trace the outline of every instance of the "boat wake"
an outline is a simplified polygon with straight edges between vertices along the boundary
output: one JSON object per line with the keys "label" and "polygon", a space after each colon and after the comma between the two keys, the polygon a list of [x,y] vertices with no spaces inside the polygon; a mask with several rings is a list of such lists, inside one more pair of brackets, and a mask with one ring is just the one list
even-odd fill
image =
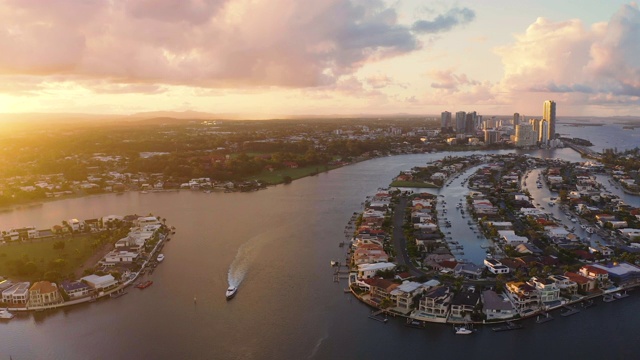
{"label": "boat wake", "polygon": [[266,238],[263,233],[252,238],[240,246],[234,259],[230,266],[228,273],[228,282],[229,286],[238,287],[244,279],[249,270],[250,266],[259,254],[261,248],[266,244]]}
{"label": "boat wake", "polygon": [[310,359],[314,359],[317,355],[318,351],[322,344],[328,337],[326,334],[325,336],[321,337],[316,343],[316,344],[313,349],[311,355],[307,358]]}

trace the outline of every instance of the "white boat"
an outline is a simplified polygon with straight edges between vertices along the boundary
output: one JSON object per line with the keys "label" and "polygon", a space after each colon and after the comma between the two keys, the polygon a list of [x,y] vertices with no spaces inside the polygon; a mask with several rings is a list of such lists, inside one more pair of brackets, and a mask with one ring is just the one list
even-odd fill
{"label": "white boat", "polygon": [[473,333],[474,331],[471,329],[466,327],[466,325],[460,325],[462,326],[455,327],[456,332],[454,333],[457,335],[468,335]]}
{"label": "white boat", "polygon": [[14,314],[13,314],[6,309],[0,309],[0,319],[7,320],[12,319],[14,316]]}
{"label": "white boat", "polygon": [[162,262],[164,260],[164,256],[163,254],[159,254],[157,257],[157,261],[160,262]]}
{"label": "white boat", "polygon": [[231,286],[227,289],[227,290],[225,295],[227,300],[228,300],[232,299],[235,295],[238,289],[237,287]]}
{"label": "white boat", "polygon": [[617,299],[620,299],[628,297],[629,295],[625,292],[623,293],[617,292],[612,295]]}
{"label": "white boat", "polygon": [[338,262],[336,261],[331,260],[330,264],[333,268],[333,266],[337,266],[338,264]]}

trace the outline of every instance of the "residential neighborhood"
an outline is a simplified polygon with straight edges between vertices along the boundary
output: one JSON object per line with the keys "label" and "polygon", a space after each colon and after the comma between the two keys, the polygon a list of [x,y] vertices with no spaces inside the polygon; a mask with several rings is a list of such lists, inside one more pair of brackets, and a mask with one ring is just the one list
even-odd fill
{"label": "residential neighborhood", "polygon": [[[363,302],[388,314],[406,317],[408,322],[462,323],[488,323],[522,319],[542,315],[548,321],[548,312],[559,308],[563,317],[578,312],[577,306],[591,306],[593,298],[609,302],[627,297],[626,291],[640,285],[640,209],[627,205],[598,181],[606,169],[589,162],[575,164],[553,159],[545,160],[512,154],[465,158],[449,158],[409,172],[403,171],[394,181],[431,182],[435,190],[416,191],[422,187],[380,189],[365,201],[363,211],[347,232],[353,231],[347,255],[351,268],[349,279],[350,291]],[[447,187],[466,171],[467,176],[462,182],[467,188],[466,194],[454,209],[444,201]],[[470,218],[466,224],[477,240],[451,238],[451,212]],[[485,257],[478,263],[465,259],[466,246],[485,243],[479,239],[488,240]],[[396,210],[404,213],[401,232],[395,229]],[[552,194],[541,204],[538,195],[544,191]],[[444,174],[436,180],[431,174]]]}
{"label": "residential neighborhood", "polygon": [[126,236],[111,243],[107,243],[102,249],[111,249],[93,267],[84,269],[83,275],[78,278],[59,278],[58,282],[46,280],[31,281],[16,281],[9,277],[0,278],[0,306],[13,312],[20,311],[37,311],[93,301],[106,296],[114,297],[125,293],[124,289],[146,274],[151,273],[160,261],[156,258],[172,232],[160,217],[131,215],[124,216],[109,215],[96,219],[81,220],[73,219],[63,221],[64,226],[54,225],[62,230],[56,231],[49,229],[38,230],[32,227],[21,229],[10,229],[2,233],[19,235],[6,235],[0,243],[0,246],[20,247],[22,242],[26,243],[36,241],[40,244],[53,244],[54,247],[62,241],[73,236],[79,237],[84,233],[97,233],[110,232],[114,229],[123,229],[127,231]]}

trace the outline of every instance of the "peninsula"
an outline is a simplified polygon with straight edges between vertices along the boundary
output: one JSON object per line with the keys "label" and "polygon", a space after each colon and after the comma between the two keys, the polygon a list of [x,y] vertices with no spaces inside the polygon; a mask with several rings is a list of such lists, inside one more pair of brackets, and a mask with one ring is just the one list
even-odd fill
{"label": "peninsula", "polygon": [[640,209],[627,205],[600,181],[612,178],[614,169],[592,162],[577,163],[510,154],[449,158],[402,172],[394,181],[428,182],[441,187],[424,189],[420,187],[382,189],[365,201],[365,210],[348,225],[346,233],[350,240],[347,256],[349,291],[362,301],[384,313],[407,318],[407,323],[422,326],[427,322],[465,324],[470,323],[483,324],[517,320],[547,314],[555,309],[565,315],[578,312],[573,303],[588,307],[599,297],[606,302],[627,297],[627,290],[640,285]]}

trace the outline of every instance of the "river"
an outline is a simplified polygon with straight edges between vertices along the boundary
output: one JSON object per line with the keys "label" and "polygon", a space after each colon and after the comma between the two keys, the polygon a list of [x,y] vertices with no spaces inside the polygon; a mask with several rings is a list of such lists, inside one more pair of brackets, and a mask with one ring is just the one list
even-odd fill
{"label": "river", "polygon": [[[455,336],[447,326],[434,324],[423,330],[405,328],[399,319],[385,325],[367,318],[370,309],[342,291],[347,283],[333,283],[329,260],[343,257],[344,251],[337,244],[344,239],[344,227],[353,213],[361,210],[361,202],[378,188],[386,186],[398,172],[449,155],[466,155],[460,152],[378,158],[253,193],[205,193],[187,191],[143,194],[132,192],[121,195],[110,194],[45,203],[40,206],[0,213],[0,228],[29,225],[47,227],[69,218],[88,218],[111,214],[154,214],[166,218],[169,225],[177,226],[177,233],[164,249],[166,258],[151,276],[155,284],[144,290],[130,288],[126,296],[54,311],[19,315],[9,322],[0,322],[0,359],[174,359],[381,359],[402,356],[408,358],[435,358],[490,357],[500,359],[580,356],[587,358],[630,358],[640,349],[634,335],[640,316],[637,311],[640,299],[637,294],[610,304],[602,304],[570,318],[560,318],[543,325],[525,324],[525,330],[494,334],[487,327],[470,337]],[[228,283],[229,271],[240,283],[237,297],[227,302],[223,295]],[[571,149],[535,151],[540,156],[580,159]]]}

